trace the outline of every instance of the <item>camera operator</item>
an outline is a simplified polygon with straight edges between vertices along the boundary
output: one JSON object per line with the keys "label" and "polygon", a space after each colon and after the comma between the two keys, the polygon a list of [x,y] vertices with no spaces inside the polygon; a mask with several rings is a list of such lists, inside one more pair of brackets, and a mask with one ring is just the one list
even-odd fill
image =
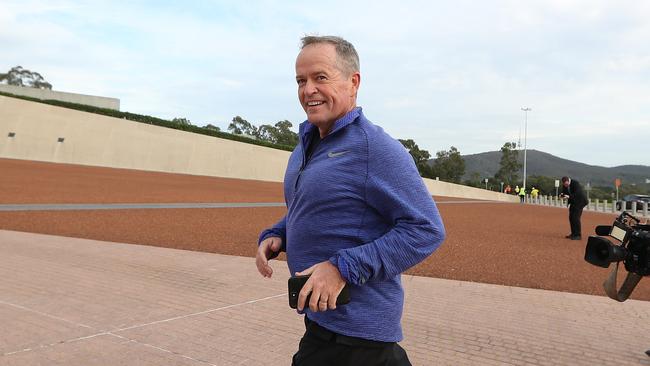
{"label": "camera operator", "polygon": [[582,211],[588,203],[588,200],[579,182],[564,175],[561,179],[563,186],[561,196],[563,198],[568,198],[569,212],[569,220],[571,229],[571,233],[565,237],[572,240],[581,240],[581,219]]}

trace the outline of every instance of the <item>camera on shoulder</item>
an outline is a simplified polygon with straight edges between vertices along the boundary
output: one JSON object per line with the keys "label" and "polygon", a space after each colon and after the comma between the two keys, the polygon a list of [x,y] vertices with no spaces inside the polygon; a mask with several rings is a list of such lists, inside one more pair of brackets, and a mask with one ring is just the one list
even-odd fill
{"label": "camera on shoulder", "polygon": [[[630,295],[642,277],[650,275],[650,224],[640,224],[640,220],[627,212],[623,212],[615,220],[612,226],[596,226],[596,235],[588,238],[584,259],[589,263],[596,266],[608,268],[611,263],[616,263],[604,285],[605,291],[610,298],[621,302],[626,300]],[[622,261],[628,274],[620,289],[616,290],[616,281],[618,265]],[[616,244],[606,237],[610,237],[621,244]]]}

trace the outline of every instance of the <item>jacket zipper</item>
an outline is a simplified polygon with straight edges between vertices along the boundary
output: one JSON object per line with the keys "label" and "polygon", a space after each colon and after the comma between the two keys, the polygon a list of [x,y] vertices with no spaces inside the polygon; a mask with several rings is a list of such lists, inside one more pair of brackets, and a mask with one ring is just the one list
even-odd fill
{"label": "jacket zipper", "polygon": [[294,191],[296,191],[297,190],[299,181],[303,171],[306,165],[306,156],[304,139],[301,138],[302,152],[301,150],[302,156],[302,162],[294,184]]}
{"label": "jacket zipper", "polygon": [[[327,136],[325,138],[319,139],[315,146],[310,146],[315,143],[313,142],[314,137],[307,139],[301,139],[302,151],[302,163],[297,175],[294,185],[294,191],[296,191],[298,187],[299,181],[304,170],[305,170],[306,166],[312,159],[315,155],[317,151],[323,143],[323,141]],[[307,150],[311,150],[309,156],[307,156]],[[319,133],[317,131],[311,133]],[[306,146],[306,141],[308,143]]]}

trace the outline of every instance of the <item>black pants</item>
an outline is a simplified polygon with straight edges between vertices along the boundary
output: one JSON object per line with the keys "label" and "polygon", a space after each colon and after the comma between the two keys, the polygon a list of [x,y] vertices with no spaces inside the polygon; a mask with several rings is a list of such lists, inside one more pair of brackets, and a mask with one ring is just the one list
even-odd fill
{"label": "black pants", "polygon": [[581,217],[584,206],[578,206],[570,205],[569,210],[569,218],[571,230],[571,236],[581,236]]}
{"label": "black pants", "polygon": [[300,343],[298,352],[293,357],[292,366],[344,366],[348,365],[379,366],[412,366],[404,349],[394,342],[377,342],[354,337],[344,336],[330,331],[311,321],[305,316],[306,331]]}

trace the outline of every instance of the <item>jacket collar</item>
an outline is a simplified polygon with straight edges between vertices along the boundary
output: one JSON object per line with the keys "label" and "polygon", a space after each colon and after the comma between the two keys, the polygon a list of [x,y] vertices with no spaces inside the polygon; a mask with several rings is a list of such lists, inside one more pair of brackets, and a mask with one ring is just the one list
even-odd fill
{"label": "jacket collar", "polygon": [[[340,130],[344,128],[348,125],[355,121],[359,117],[363,117],[362,108],[360,107],[355,107],[355,108],[336,121],[327,136],[331,135]],[[307,120],[300,124],[299,129],[299,133],[301,140],[308,136],[314,129],[318,128]]]}

